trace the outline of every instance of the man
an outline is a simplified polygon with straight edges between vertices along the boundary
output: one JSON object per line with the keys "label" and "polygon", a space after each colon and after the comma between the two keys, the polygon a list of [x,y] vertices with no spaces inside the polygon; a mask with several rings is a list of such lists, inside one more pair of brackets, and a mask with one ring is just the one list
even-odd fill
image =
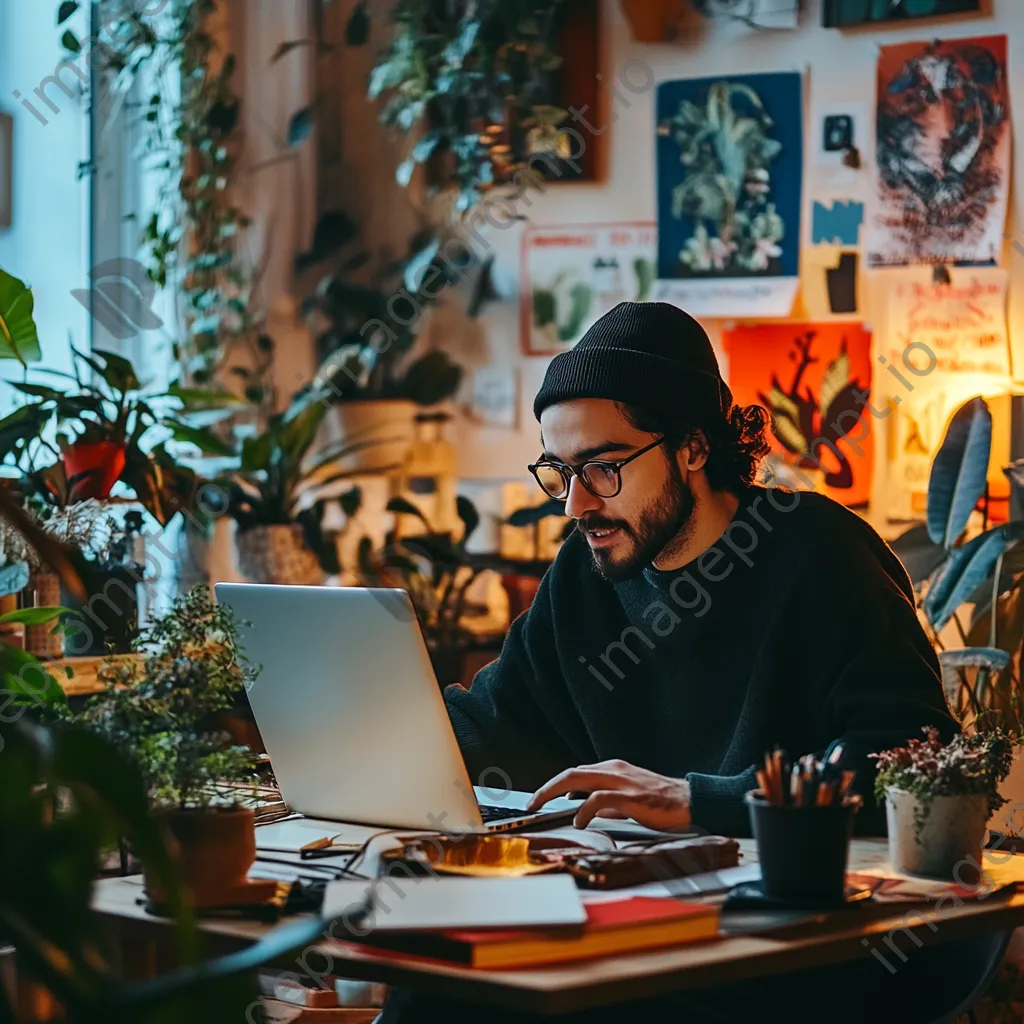
{"label": "man", "polygon": [[[444,696],[470,775],[484,785],[496,767],[516,789],[534,790],[532,807],[570,791],[588,794],[575,819],[581,828],[597,815],[627,816],[659,830],[695,825],[715,834],[750,835],[744,793],[756,788],[755,768],[776,745],[794,757],[842,744],[840,766],[857,771],[855,787],[865,799],[859,829],[883,835],[884,819],[873,799],[871,753],[901,744],[932,723],[952,733],[933,650],[917,619],[910,579],[891,550],[861,518],[822,495],[753,486],[767,448],[765,410],[735,407],[703,328],[683,311],[662,303],[622,303],[601,318],[575,348],[553,359],[533,407],[541,425],[543,454],[531,470],[549,496],[563,500],[576,527],[542,582],[531,609],[512,624],[499,658],[480,672],[469,690],[450,686]],[[788,1001],[796,989],[788,977],[669,1004],[640,1004],[576,1019],[727,1020],[741,1013],[748,1000]],[[402,991],[389,1002],[383,1021],[516,1019]],[[889,982],[867,957],[856,983],[864,993]],[[802,986],[806,1010],[818,1007],[812,993],[835,991],[833,978]],[[913,957],[902,975],[919,1008],[920,996]],[[832,1005],[829,1020],[844,1019]],[[886,1005],[899,1004],[886,990]]]}
{"label": "man", "polygon": [[856,787],[865,798],[860,831],[884,832],[871,792],[873,773],[868,754],[904,742],[930,723],[950,728],[935,654],[917,619],[909,578],[894,554],[860,517],[822,495],[752,487],[766,445],[764,410],[734,407],[705,331],[684,311],[662,303],[622,303],[597,322],[574,349],[553,359],[533,407],[541,424],[543,455],[531,470],[549,495],[563,500],[576,526],[541,585],[532,608],[512,625],[499,659],[479,673],[470,690],[448,689],[447,706],[472,778],[491,766],[506,772],[515,788],[536,790],[534,804],[571,791],[589,793],[575,823],[612,811],[661,829],[694,824],[715,833],[749,835],[744,793],[756,788],[755,768],[776,745],[791,755],[822,753],[834,739],[842,743],[842,767],[856,770]]}

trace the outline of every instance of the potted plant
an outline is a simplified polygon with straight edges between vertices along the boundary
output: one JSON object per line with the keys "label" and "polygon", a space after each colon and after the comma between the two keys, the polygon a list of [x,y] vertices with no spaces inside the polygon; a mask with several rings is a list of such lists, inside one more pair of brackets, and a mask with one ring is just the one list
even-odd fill
{"label": "potted plant", "polygon": [[[543,546],[542,523],[552,517],[565,518],[565,502],[555,499],[549,499],[538,504],[518,509],[506,518],[505,525],[519,528],[532,527],[532,549],[535,556],[533,560],[519,564],[503,559],[501,581],[509,601],[509,618],[513,620],[529,609],[537,592],[543,575],[550,563],[539,556]],[[565,540],[575,528],[575,521],[568,520],[561,531],[561,540]]]}
{"label": "potted plant", "polygon": [[[926,522],[907,531],[892,543],[920,593],[920,611],[937,647],[948,704],[963,728],[969,732],[997,728],[1019,739],[1024,733],[1020,667],[1024,646],[1024,521],[1012,515],[1008,522],[989,528],[987,520],[992,419],[987,403],[977,396],[955,411],[932,465],[928,486]],[[1024,761],[1020,762],[1003,785],[1003,793],[1015,805],[1024,801]],[[1014,497],[1014,515],[1022,510],[1018,465],[1005,467]],[[971,525],[973,519],[982,519],[981,529]]]}
{"label": "potted plant", "polygon": [[[60,387],[13,381],[10,385],[33,400],[0,420],[0,461],[11,461],[29,476],[37,475],[41,490],[49,490],[57,504],[108,497],[115,482],[125,483],[160,525],[166,525],[183,505],[188,507],[196,485],[196,473],[178,464],[166,448],[169,440],[193,445],[205,454],[227,456],[233,448],[214,433],[209,423],[199,424],[198,415],[210,420],[230,414],[239,399],[229,392],[171,387],[167,392],[154,394],[146,391],[129,360],[117,354],[98,350],[87,356],[73,348],[73,374],[45,368],[40,371],[74,383]],[[52,421],[56,426],[59,449],[46,438],[44,428]],[[164,438],[153,444],[154,437],[162,432]]]}
{"label": "potted plant", "polygon": [[251,749],[231,744],[222,716],[233,708],[257,674],[237,644],[237,624],[230,609],[214,603],[209,588],[201,584],[176,601],[171,610],[143,630],[136,644],[143,659],[108,658],[96,674],[107,690],[90,700],[80,720],[112,742],[141,772],[150,799],[176,843],[184,875],[197,903],[232,902],[224,898],[244,883],[255,853],[253,810],[240,801],[238,784],[255,783],[256,758]]}
{"label": "potted plant", "polygon": [[952,878],[956,867],[973,861],[977,871],[988,818],[1006,802],[999,792],[999,784],[1009,773],[1013,756],[1013,740],[999,729],[967,735],[960,733],[944,744],[936,727],[926,727],[924,740],[911,739],[906,746],[871,755],[877,764],[875,797],[886,806],[891,866],[898,872],[941,878]]}
{"label": "potted plant", "polygon": [[[325,507],[337,485],[357,474],[356,470],[343,468],[350,454],[377,447],[379,441],[369,440],[332,445],[313,456],[315,442],[327,410],[326,404],[312,400],[294,402],[288,411],[271,416],[266,431],[243,441],[238,469],[221,481],[228,498],[227,514],[235,521],[239,567],[245,576],[254,582],[317,585],[323,583],[326,575],[339,572],[335,534],[323,528]],[[337,498],[347,516],[355,515],[360,503],[360,490],[351,487]],[[395,468],[379,462],[371,471],[382,472]]]}
{"label": "potted plant", "polygon": [[479,512],[468,498],[460,495],[456,501],[458,515],[463,525],[462,537],[456,539],[451,533],[436,531],[429,521],[413,503],[402,497],[392,498],[386,507],[392,514],[413,516],[422,522],[426,531],[389,543],[382,551],[373,551],[371,539],[364,537],[360,542],[358,556],[362,585],[399,587],[409,594],[424,634],[435,672],[441,686],[460,681],[462,657],[474,638],[465,625],[468,590],[483,570],[483,560],[469,554],[466,545],[480,522]]}
{"label": "potted plant", "polygon": [[[303,312],[313,332],[320,366],[308,391],[318,394],[333,408],[325,422],[327,443],[373,437],[381,447],[372,456],[400,465],[413,441],[414,420],[421,407],[435,405],[453,397],[460,384],[463,371],[442,350],[432,350],[410,360],[426,311],[432,307],[444,286],[452,281],[453,265],[438,257],[438,241],[426,230],[412,238],[406,258],[395,261],[382,252],[375,257],[363,251],[340,261],[319,281],[313,294],[303,302]],[[322,217],[312,251],[299,258],[313,264],[332,260],[336,249],[344,250],[355,229],[346,232],[330,225],[344,214],[334,213]],[[356,449],[349,457],[350,468],[365,468],[368,452]]]}

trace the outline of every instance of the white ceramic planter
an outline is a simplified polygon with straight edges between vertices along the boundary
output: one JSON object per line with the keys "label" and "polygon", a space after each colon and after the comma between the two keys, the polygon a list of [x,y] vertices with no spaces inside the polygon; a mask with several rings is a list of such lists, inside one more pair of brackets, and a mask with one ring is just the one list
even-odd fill
{"label": "white ceramic planter", "polygon": [[988,816],[988,799],[985,795],[937,796],[933,800],[919,833],[914,818],[919,803],[913,794],[897,789],[889,789],[886,801],[890,861],[894,870],[900,873],[945,879],[952,878],[960,865],[960,878],[966,882],[971,878],[970,857],[979,865]]}
{"label": "white ceramic planter", "polygon": [[396,399],[392,400],[370,400],[341,402],[334,406],[324,420],[323,434],[325,446],[369,440],[381,441],[347,457],[341,463],[342,468],[352,471],[371,471],[377,468],[403,464],[415,438],[415,418],[422,408],[412,401]]}

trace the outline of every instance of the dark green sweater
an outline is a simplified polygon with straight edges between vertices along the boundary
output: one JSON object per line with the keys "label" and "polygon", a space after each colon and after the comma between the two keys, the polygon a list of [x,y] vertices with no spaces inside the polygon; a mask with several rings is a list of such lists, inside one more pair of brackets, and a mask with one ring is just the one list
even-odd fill
{"label": "dark green sweater", "polygon": [[638,579],[613,585],[596,572],[586,541],[576,533],[569,537],[541,584],[531,609],[512,624],[499,658],[479,672],[469,690],[449,686],[444,697],[473,782],[490,766],[503,770],[516,788],[531,791],[564,768],[616,758],[691,783],[693,823],[714,832],[740,836],[750,834],[743,794],[757,786],[753,771],[776,744],[789,754],[822,753],[835,737],[844,741],[843,767],[853,768],[866,804],[857,824],[860,833],[884,834],[884,818],[871,799],[873,768],[866,755],[904,742],[930,723],[951,734],[936,656],[916,617],[910,580],[894,553],[865,522],[839,504],[817,494],[752,489],[741,496],[740,508],[722,539],[687,566],[666,574],[650,568]]}

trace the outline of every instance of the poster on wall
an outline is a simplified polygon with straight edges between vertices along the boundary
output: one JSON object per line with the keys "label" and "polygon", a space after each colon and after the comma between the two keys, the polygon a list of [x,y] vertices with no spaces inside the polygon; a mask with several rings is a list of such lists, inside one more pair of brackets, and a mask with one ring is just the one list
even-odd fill
{"label": "poster on wall", "polygon": [[696,0],[695,5],[705,17],[729,19],[756,30],[790,30],[798,28],[799,8],[799,0]]}
{"label": "poster on wall", "polygon": [[523,232],[521,255],[521,327],[524,352],[528,355],[552,355],[573,347],[591,325],[619,302],[651,300],[655,276],[656,224],[645,222],[533,227]]}
{"label": "poster on wall", "polygon": [[972,397],[1005,394],[1010,387],[1010,357],[1006,322],[1007,272],[998,268],[953,268],[950,284],[936,284],[927,268],[913,268],[887,273],[885,329],[877,344],[874,405],[886,418],[889,458],[886,476],[886,507],[894,520],[924,515],[931,462],[941,442],[948,421],[956,408]]}
{"label": "poster on wall", "polygon": [[828,495],[851,507],[865,506],[870,499],[874,458],[873,425],[866,407],[871,395],[871,333],[860,323],[791,323],[737,326],[722,333],[729,364],[728,383],[737,404],[761,404],[772,414],[772,450]]}
{"label": "poster on wall", "polygon": [[657,135],[658,277],[654,298],[679,305],[695,316],[784,316],[790,313],[797,290],[803,165],[802,110],[802,75],[793,72],[681,80],[662,83],[657,91]]}
{"label": "poster on wall", "polygon": [[981,9],[981,0],[824,0],[823,23],[825,27],[843,27],[867,24],[901,22],[907,19],[977,12]]}
{"label": "poster on wall", "polygon": [[1007,38],[998,36],[903,44],[881,47],[877,71],[877,130],[875,181],[866,232],[867,259],[871,266],[894,266],[921,263],[997,263],[1003,246],[1010,176],[1011,140],[1006,54]]}

